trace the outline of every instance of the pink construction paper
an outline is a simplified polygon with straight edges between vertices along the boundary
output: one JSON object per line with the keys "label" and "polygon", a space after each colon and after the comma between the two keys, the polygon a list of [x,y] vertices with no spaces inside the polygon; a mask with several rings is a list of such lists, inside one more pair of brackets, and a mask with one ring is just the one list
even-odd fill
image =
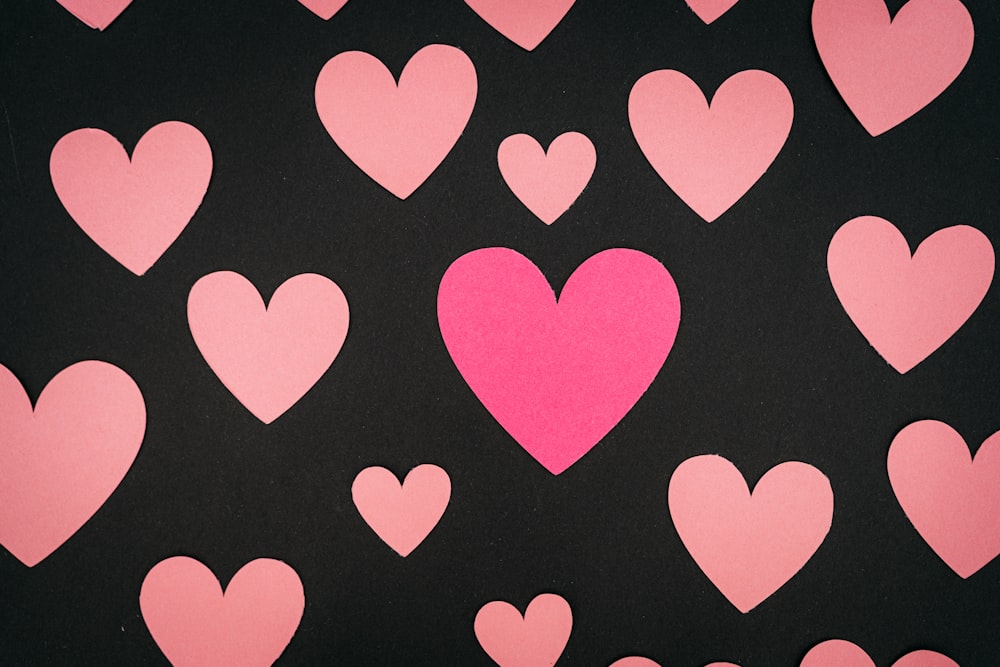
{"label": "pink construction paper", "polygon": [[348,158],[380,185],[402,200],[408,198],[443,161],[465,129],[476,101],[478,86],[476,73],[472,62],[462,51],[452,46],[432,44],[417,51],[404,68],[397,83],[387,68],[374,56],[356,50],[339,54],[323,66],[316,83],[315,92],[317,112],[326,130]]}
{"label": "pink construction paper", "polygon": [[608,667],[662,667],[659,663],[647,658],[638,656],[630,656],[617,660]]}
{"label": "pink construction paper", "polygon": [[832,285],[847,314],[876,351],[898,372],[906,373],[936,350],[957,331],[979,306],[992,282],[995,266],[994,250],[988,238],[975,228],[963,225],[941,229],[923,241],[912,256],[907,241],[892,223],[874,216],[863,216],[845,223],[834,235],[828,250],[828,268]]}
{"label": "pink construction paper", "polygon": [[796,574],[814,554],[829,532],[833,513],[833,495],[829,480],[816,468],[802,462],[785,462],[769,470],[759,481],[751,494],[742,475],[732,463],[718,455],[702,455],[685,460],[675,471],[669,483],[668,502],[670,513],[681,541],[704,573],[732,604],[746,614],[775,592]]}
{"label": "pink construction paper", "polygon": [[466,4],[476,12],[482,19],[508,39],[527,51],[532,51],[541,43],[564,17],[576,0],[465,0]]}
{"label": "pink construction paper", "polygon": [[659,261],[636,250],[616,248],[598,253],[579,266],[566,283],[558,300],[541,271],[526,257],[508,248],[485,248],[468,253],[454,262],[443,276],[438,295],[438,316],[443,340],[459,372],[489,412],[526,451],[553,474],[560,474],[586,453],[619,422],[644,393],[659,372],[674,342],[680,319],[680,300],[672,277]]}
{"label": "pink construction paper", "polygon": [[534,214],[546,224],[551,224],[565,212],[581,194],[589,182],[596,165],[596,151],[590,139],[578,132],[566,132],[552,141],[546,152],[534,138],[526,134],[518,134],[507,137],[500,145],[498,151],[498,163],[502,176],[516,197]]}
{"label": "pink construction paper", "polygon": [[302,5],[306,7],[316,15],[325,20],[329,20],[333,16],[346,4],[348,0],[298,0]]}
{"label": "pink construction paper", "polygon": [[1000,555],[1000,431],[983,441],[974,459],[962,436],[948,425],[940,421],[922,420],[907,425],[894,439],[889,450],[887,466],[891,485],[902,508],[918,532],[941,559],[962,578],[968,578]]}
{"label": "pink construction paper", "polygon": [[645,75],[636,82],[629,96],[628,109],[632,131],[641,150],[658,174],[682,200],[707,222],[712,222],[736,203],[761,177],[774,161],[789,135],[793,117],[793,101],[785,85],[775,76],[759,70],[746,70],[733,75],[718,88],[710,106],[698,85],[684,74],[673,70],[658,70]]}
{"label": "pink construction paper", "polygon": [[89,27],[103,31],[131,4],[132,0],[57,0],[57,2],[78,19]]}
{"label": "pink construction paper", "polygon": [[504,601],[493,601],[482,607],[477,614],[474,623],[475,634],[482,648],[499,667],[553,667],[562,654],[569,639],[572,628],[572,614],[569,604],[561,596],[553,594],[540,594],[532,600],[522,616],[514,606]]}
{"label": "pink construction paper", "polygon": [[258,559],[245,564],[231,580],[224,593],[214,574],[199,561],[186,557],[173,557],[160,562],[150,570],[142,584],[139,602],[144,621],[160,649],[174,667],[268,667],[278,660],[296,632],[304,610],[304,591],[298,575],[290,566],[278,560]]}
{"label": "pink construction paper", "polygon": [[736,4],[738,0],[685,0],[688,5],[701,20],[706,24],[710,24],[724,14]]}
{"label": "pink construction paper", "polygon": [[964,68],[971,54],[974,40],[974,26],[968,11],[959,0],[909,0],[892,19],[883,0],[816,0],[813,6],[812,27],[818,52],[834,84],[853,113],[872,136],[878,136],[906,120],[931,102],[953,82]]}
{"label": "pink construction paper", "polygon": [[[806,655],[800,664],[800,667],[876,667],[874,662],[863,649],[848,641],[839,639],[833,639],[821,643],[813,647]],[[946,656],[936,652],[927,650],[917,650],[909,653],[893,663],[893,667],[959,667],[957,663]]]}
{"label": "pink construction paper", "polygon": [[363,470],[356,476],[352,486],[352,498],[359,513],[372,530],[388,545],[401,556],[406,557],[427,537],[442,517],[449,503],[451,491],[451,482],[447,473],[440,467],[430,464],[423,464],[412,469],[406,476],[402,485],[392,472],[382,467],[370,467]]}
{"label": "pink construction paper", "polygon": [[48,556],[70,538],[96,513],[118,486],[133,463],[144,437],[146,422],[144,397],[130,376],[112,364],[91,360],[73,364],[56,375],[43,390],[34,409],[20,382],[7,368],[0,366],[0,535],[0,543],[25,565],[32,567]]}
{"label": "pink construction paper", "polygon": [[327,278],[316,274],[302,274],[292,277],[278,287],[267,306],[254,286],[239,273],[221,271],[204,276],[192,287],[188,300],[188,319],[193,339],[208,364],[222,382],[244,406],[265,424],[271,423],[304,396],[327,370],[338,355],[347,335],[349,320],[349,309],[345,296],[338,286]]}

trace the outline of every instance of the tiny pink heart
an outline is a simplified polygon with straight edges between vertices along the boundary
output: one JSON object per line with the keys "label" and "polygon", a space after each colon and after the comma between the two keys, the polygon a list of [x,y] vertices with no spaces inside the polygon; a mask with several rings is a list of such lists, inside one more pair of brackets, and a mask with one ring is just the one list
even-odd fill
{"label": "tiny pink heart", "polygon": [[935,351],[959,329],[981,303],[993,279],[995,264],[994,252],[990,241],[975,228],[961,225],[939,230],[922,242],[912,256],[907,241],[892,223],[874,216],[863,216],[845,223],[834,235],[828,250],[828,269],[833,288],[849,317],[872,346],[897,372],[906,373]]}
{"label": "tiny pink heart", "polygon": [[743,197],[773,163],[789,135],[793,117],[793,101],[781,80],[766,72],[750,69],[733,75],[719,87],[710,105],[696,83],[679,71],[658,70],[645,75],[636,82],[629,96],[628,111],[633,134],[644,155],[664,182],[707,223],[715,220]]}
{"label": "tiny pink heart", "polygon": [[849,108],[872,136],[877,136],[908,119],[940,95],[957,77],[964,68],[971,54],[974,40],[974,27],[968,11],[959,0],[909,0],[891,20],[884,0],[816,0],[813,6],[812,25],[817,49],[828,74]]}
{"label": "tiny pink heart", "polygon": [[[865,651],[856,645],[846,640],[835,639],[825,641],[813,647],[802,660],[799,667],[875,667],[875,664]],[[933,651],[919,650],[907,654],[894,663],[892,667],[959,667],[957,663],[946,656]]]}
{"label": "tiny pink heart", "polygon": [[532,51],[543,41],[565,16],[576,0],[465,0],[466,4],[476,12],[482,19],[505,37],[527,51]]}
{"label": "tiny pink heart", "polygon": [[572,613],[569,605],[565,599],[556,594],[540,594],[532,600],[522,616],[514,606],[504,601],[493,601],[482,607],[477,614],[474,623],[475,634],[482,648],[499,667],[551,667],[555,665],[567,645],[572,627]]}
{"label": "tiny pink heart", "polygon": [[710,24],[723,15],[736,4],[738,0],[685,0],[688,5],[697,16],[705,23]]}
{"label": "tiny pink heart", "polygon": [[78,19],[89,27],[103,31],[131,4],[132,0],[57,0],[57,2]]}
{"label": "tiny pink heart", "polygon": [[347,335],[349,320],[349,308],[344,294],[335,283],[318,274],[302,274],[290,278],[277,289],[267,306],[254,286],[238,273],[222,271],[203,276],[191,289],[188,300],[188,319],[193,339],[208,364],[228,389],[245,407],[265,424],[269,424],[302,398],[327,370],[338,355]]}
{"label": "tiny pink heart", "polygon": [[158,646],[174,667],[268,667],[276,662],[290,642],[301,620],[305,602],[303,587],[297,573],[285,563],[271,559],[258,559],[245,564],[231,580],[224,593],[215,575],[199,561],[186,557],[173,557],[160,562],[149,571],[141,587],[140,606],[144,621]]}
{"label": "tiny pink heart", "polygon": [[145,433],[146,411],[143,397],[135,382],[123,370],[104,362],[91,360],[73,364],[56,375],[43,390],[34,409],[19,381],[7,368],[0,366],[0,535],[0,543],[25,565],[32,567],[48,556],[80,529],[97,511],[119,485],[136,457]]}
{"label": "tiny pink heart", "polygon": [[348,0],[299,0],[300,3],[322,19],[327,20],[331,18],[346,4]]}
{"label": "tiny pink heart", "polygon": [[382,540],[403,557],[408,556],[430,533],[442,517],[449,503],[451,491],[450,478],[443,469],[435,465],[423,464],[409,471],[402,485],[391,471],[381,467],[369,467],[360,472],[355,479],[352,488],[352,497],[357,510],[368,525]]}
{"label": "tiny pink heart", "polygon": [[702,455],[685,460],[674,472],[669,483],[668,506],[678,535],[696,563],[719,590],[740,612],[747,613],[775,592],[796,574],[814,554],[829,532],[833,511],[833,496],[829,480],[816,468],[801,462],[787,462],[774,467],[762,477],[751,494],[742,475],[731,462],[717,455]]}
{"label": "tiny pink heart", "polygon": [[514,194],[527,208],[546,224],[551,224],[563,214],[581,194],[590,180],[596,165],[596,152],[592,143],[585,135],[575,132],[567,132],[556,138],[546,152],[536,140],[527,134],[518,134],[507,137],[500,145],[498,151],[498,163],[502,176]]}
{"label": "tiny pink heart", "polygon": [[399,198],[406,199],[428,178],[450,152],[467,125],[475,103],[478,87],[475,69],[468,57],[458,48],[433,43],[414,54],[401,73],[398,85],[387,68],[374,56],[358,51],[344,52],[331,59],[322,69],[317,79],[315,93],[317,112],[326,130],[348,158],[380,185]]}

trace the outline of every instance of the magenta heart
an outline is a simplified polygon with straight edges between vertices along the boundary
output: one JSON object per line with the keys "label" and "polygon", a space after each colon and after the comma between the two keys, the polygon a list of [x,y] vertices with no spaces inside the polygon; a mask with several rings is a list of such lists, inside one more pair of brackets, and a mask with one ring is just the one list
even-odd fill
{"label": "magenta heart", "polygon": [[429,534],[440,520],[449,503],[451,491],[451,479],[441,467],[425,463],[409,471],[402,485],[391,471],[381,467],[368,467],[356,476],[352,486],[352,497],[357,510],[365,521],[382,540],[403,557],[408,556]]}
{"label": "magenta heart", "polygon": [[327,20],[331,18],[346,4],[348,0],[299,0],[300,3],[322,19]]}
{"label": "magenta heart", "polygon": [[103,31],[107,27],[130,5],[133,0],[56,0],[60,5],[89,27]]}
{"label": "magenta heart", "polygon": [[585,135],[575,132],[567,132],[554,139],[546,152],[534,138],[526,134],[518,134],[507,137],[500,145],[498,151],[498,164],[502,175],[511,190],[526,207],[546,224],[551,224],[563,214],[580,195],[590,180],[596,166],[596,152],[592,143]]}
{"label": "magenta heart", "polygon": [[522,616],[514,606],[504,601],[493,601],[483,606],[477,614],[474,623],[474,631],[483,649],[499,667],[542,667],[555,665],[565,648],[572,630],[572,613],[569,604],[561,596],[553,594],[540,594],[532,600]]}
{"label": "magenta heart", "polygon": [[528,51],[534,50],[564,17],[576,0],[465,0],[466,4],[491,26],[511,41]]}
{"label": "magenta heart", "polygon": [[[813,647],[802,660],[799,667],[877,667],[865,651],[856,645],[846,640],[835,639],[825,641]],[[893,663],[893,667],[959,667],[957,663],[946,656],[936,652],[927,650],[917,650],[909,653]]]}

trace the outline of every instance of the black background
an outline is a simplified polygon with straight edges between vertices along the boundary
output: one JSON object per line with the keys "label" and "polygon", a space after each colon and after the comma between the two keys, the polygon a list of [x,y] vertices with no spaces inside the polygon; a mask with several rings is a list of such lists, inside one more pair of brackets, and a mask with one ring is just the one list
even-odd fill
{"label": "black background", "polygon": [[[137,0],[103,33],[88,28],[51,0],[12,2],[0,1],[0,124],[0,361],[21,379],[33,401],[53,375],[78,360],[103,359],[129,372],[144,393],[148,412],[147,434],[133,467],[102,509],[59,550],[30,570],[0,549],[0,665],[166,665],[142,620],[137,597],[145,574],[173,554],[195,556],[225,583],[248,561],[265,556],[287,561],[303,579],[307,609],[280,665],[490,665],[471,627],[478,608],[498,598],[522,608],[539,592],[558,592],[573,606],[574,629],[559,665],[604,665],[632,653],[675,667],[727,660],[747,667],[797,665],[810,646],[833,637],[855,641],[881,666],[918,647],[941,650],[965,667],[996,665],[1000,642],[1000,561],[962,581],[929,549],[900,510],[885,474],[887,447],[900,428],[917,419],[940,419],[957,428],[973,449],[1000,427],[1000,301],[996,284],[960,331],[906,376],[889,368],[850,322],[829,284],[825,250],[840,224],[862,214],[891,219],[912,246],[946,225],[973,224],[999,246],[1000,136],[997,119],[1000,6],[990,0],[967,1],[977,32],[972,59],[953,85],[919,114],[878,138],[869,136],[837,95],[814,49],[808,0],[744,0],[708,27],[680,0],[609,2],[580,0],[537,50],[528,53],[495,32],[461,1],[352,0],[327,23],[293,0],[185,2]],[[459,376],[441,340],[436,317],[437,284],[450,263],[469,250],[509,246],[534,261],[558,291],[581,262],[606,247],[638,248],[663,262],[679,286],[683,314],[675,346],[650,390],[600,444],[561,476],[549,475],[500,428]],[[667,481],[682,460],[708,452],[730,458],[751,484],[783,460],[805,460],[829,476],[836,497],[832,530],[804,569],[751,613],[741,614],[709,583],[678,539],[666,507]],[[771,169],[730,211],[707,225],[661,181],[640,152],[627,123],[627,93],[642,74],[668,67],[688,74],[709,94],[737,70],[764,69],[785,82],[796,104],[792,133]],[[363,49],[381,59],[396,76],[415,51],[431,42],[456,45],[470,55],[480,80],[477,104],[465,132],[444,162],[408,200],[399,201],[354,166],[327,135],[316,114],[313,92],[319,69],[338,52]],[[198,353],[186,324],[186,294],[198,278],[217,269],[242,272],[267,298],[296,273],[318,272],[340,284],[351,306],[350,332],[338,359],[310,392],[272,425],[264,426],[225,389]],[[212,147],[215,168],[205,200],[186,230],[144,277],[136,277],[97,247],[71,220],[53,191],[47,161],[57,139],[80,127],[104,128],[131,149],[146,130],[165,120],[183,120],[202,130]],[[436,530],[405,560],[377,539],[351,505],[350,484],[361,468],[381,464],[400,474],[425,461],[443,466],[453,480],[452,502]],[[570,129],[587,134],[598,149],[597,172],[577,203],[550,228],[539,221],[507,190],[496,164],[496,148],[507,135],[527,131],[544,145]]]}

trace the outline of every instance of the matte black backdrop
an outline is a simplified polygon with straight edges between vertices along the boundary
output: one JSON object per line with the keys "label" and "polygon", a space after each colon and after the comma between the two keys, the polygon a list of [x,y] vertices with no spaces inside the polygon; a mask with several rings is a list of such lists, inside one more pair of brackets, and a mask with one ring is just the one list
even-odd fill
{"label": "matte black backdrop", "polygon": [[[915,117],[876,139],[867,134],[836,93],[814,50],[808,0],[746,0],[706,27],[681,0],[577,3],[550,36],[530,54],[503,38],[460,1],[352,0],[328,23],[292,0],[187,2],[137,0],[103,33],[89,29],[51,0],[0,3],[2,108],[0,140],[0,360],[22,380],[33,400],[55,373],[92,357],[119,365],[135,379],[147,400],[148,429],[136,463],[104,507],[64,546],[31,570],[0,549],[0,665],[166,665],[141,618],[137,593],[149,568],[173,554],[202,560],[225,583],[245,563],[260,556],[283,559],[298,571],[307,593],[303,621],[279,665],[490,665],[471,628],[477,609],[495,598],[523,606],[539,592],[561,593],[573,607],[574,629],[560,665],[604,665],[631,653],[681,667],[728,659],[747,667],[795,665],[814,643],[839,636],[860,644],[880,666],[915,648],[939,649],[966,667],[995,665],[1000,644],[1000,561],[962,581],[930,550],[901,512],[887,480],[888,443],[903,426],[919,418],[943,419],[976,447],[1000,426],[1000,300],[996,284],[966,326],[924,362],[902,377],[874,352],[846,316],[829,283],[824,257],[838,226],[859,214],[886,216],[915,244],[942,227],[970,223],[1000,245],[1000,133],[997,119],[1000,4],[968,0],[977,34],[971,61],[950,89]],[[558,291],[578,264],[606,247],[637,248],[661,260],[678,283],[683,312],[676,345],[649,391],[604,440],[562,476],[549,475],[500,428],[460,378],[441,340],[436,317],[437,284],[451,261],[472,249],[506,245],[534,260]],[[709,582],[681,545],[666,508],[667,481],[683,459],[716,452],[732,460],[751,483],[782,460],[808,461],[829,476],[836,497],[832,530],[806,568],[756,609],[741,615]],[[746,196],[712,225],[702,221],[660,180],[641,154],[627,123],[627,94],[640,75],[667,67],[685,72],[710,94],[734,72],[759,67],[781,78],[796,103],[792,135],[770,170]],[[466,131],[440,168],[406,201],[397,200],[353,165],[330,139],[317,117],[312,90],[322,65],[342,50],[367,50],[398,74],[413,53],[430,42],[459,46],[476,64],[480,94]],[[316,271],[340,284],[351,306],[350,332],[338,358],[313,390],[276,422],[266,427],[233,398],[202,360],[185,321],[187,293],[198,278],[217,269],[241,271],[267,298],[290,275]],[[60,137],[83,126],[105,129],[131,149],[146,130],[164,120],[184,120],[202,130],[214,152],[214,174],[204,202],[186,230],[144,277],[135,277],[88,239],[61,207],[48,175],[49,152]],[[425,461],[443,466],[453,478],[452,503],[435,531],[410,557],[402,559],[375,537],[351,505],[350,482],[364,466],[383,465],[400,474]],[[588,134],[598,150],[597,173],[576,204],[550,228],[535,219],[506,188],[496,165],[496,148],[507,135],[526,131],[544,144],[569,129]]]}

